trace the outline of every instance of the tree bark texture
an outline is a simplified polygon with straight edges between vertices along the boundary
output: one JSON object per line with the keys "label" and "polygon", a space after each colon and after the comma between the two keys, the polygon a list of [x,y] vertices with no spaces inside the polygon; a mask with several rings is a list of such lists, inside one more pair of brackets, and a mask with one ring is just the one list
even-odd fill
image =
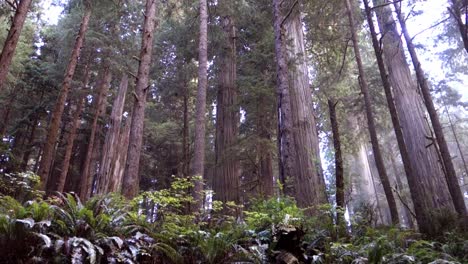
{"label": "tree bark texture", "polygon": [[123,181],[124,189],[122,189],[122,194],[128,198],[132,198],[139,193],[139,165],[143,141],[144,121],[147,94],[150,86],[149,83],[149,72],[151,67],[154,33],[156,26],[157,0],[147,0],[143,30],[142,42],[139,60],[140,58],[135,89],[135,100],[132,113],[132,121],[129,140],[128,153]]}
{"label": "tree bark texture", "polygon": [[118,92],[114,101],[104,145],[103,148],[103,152],[99,169],[97,188],[97,194],[105,194],[109,192],[109,185],[111,177],[113,177],[112,173],[116,162],[117,152],[119,148],[119,137],[121,129],[122,117],[125,103],[125,99],[128,87],[128,75],[123,74]]}
{"label": "tree bark texture", "polygon": [[[275,50],[277,62],[278,108],[279,133],[280,179],[283,183],[285,193],[296,198],[299,206],[304,207],[313,207],[327,202],[319,152],[319,143],[309,82],[304,43],[303,29],[299,1],[284,1],[274,0],[274,9]],[[314,212],[313,208],[310,213]]]}
{"label": "tree bark texture", "polygon": [[353,13],[354,9],[351,4],[350,0],[346,0],[347,12],[348,10],[349,23],[351,27],[351,37],[353,44],[356,62],[358,67],[360,87],[364,98],[365,110],[367,118],[369,134],[370,134],[372,148],[378,172],[385,194],[387,202],[388,203],[393,224],[399,224],[399,219],[397,207],[388,177],[383,160],[379,144],[375,125],[375,121],[372,110],[372,105],[368,89],[367,78],[364,70],[360,52],[358,39],[355,27],[355,22]]}
{"label": "tree bark texture", "polygon": [[[200,22],[198,60],[199,65],[198,72],[198,83],[196,107],[195,141],[194,142],[194,158],[192,163],[191,176],[199,176],[203,177],[204,173],[205,154],[206,114],[206,94],[208,82],[208,78],[207,74],[208,66],[207,58],[208,38],[207,34],[208,29],[207,25],[208,19],[207,4],[207,0],[200,0]],[[196,182],[193,191],[194,200],[196,201],[196,210],[201,209],[203,202],[203,197],[202,193],[203,187],[202,182]]]}
{"label": "tree bark texture", "polygon": [[96,136],[98,129],[98,122],[105,113],[107,102],[107,96],[112,76],[112,74],[109,67],[107,66],[103,69],[102,78],[99,83],[97,91],[97,95],[95,95],[95,109],[93,121],[91,126],[91,130],[87,147],[87,153],[82,168],[81,179],[80,192],[80,196],[81,200],[85,201],[90,197],[92,193],[94,170],[92,165],[94,148],[95,148]]}
{"label": "tree bark texture", "polygon": [[115,163],[111,174],[112,176],[109,183],[108,192],[121,192],[121,188],[124,174],[127,157],[127,152],[129,144],[130,131],[131,127],[131,115],[128,116],[130,117],[126,120],[124,128],[121,130],[118,141],[120,145],[119,145],[115,159]]}
{"label": "tree bark texture", "polygon": [[[408,152],[414,175],[414,180],[408,177],[408,182],[420,231],[424,233],[429,233],[433,230],[432,217],[430,217],[431,210],[445,208],[453,208],[441,165],[438,159],[437,149],[427,137],[432,133],[425,118],[425,110],[419,93],[417,84],[412,78],[411,72],[407,63],[401,39],[395,23],[390,6],[377,8],[376,12],[380,29],[383,35],[382,41],[383,45],[383,54],[388,69],[390,82],[393,89],[393,94],[404,139]],[[374,7],[385,3],[381,0],[374,0]]]}
{"label": "tree bark texture", "polygon": [[[382,82],[394,130],[405,171],[408,181],[412,181],[411,186],[417,186],[417,178],[413,171],[413,167],[407,146],[406,147],[404,136],[398,115],[398,111],[392,93],[391,86],[380,45],[373,20],[373,14],[368,0],[364,0],[364,2],[367,20],[370,30],[372,42]],[[424,221],[424,210],[419,199],[414,199],[414,205],[420,216],[420,221]],[[412,188],[411,192],[413,196],[420,197],[419,188]]]}
{"label": "tree bark texture", "polygon": [[16,9],[15,14],[13,18],[12,23],[5,41],[2,51],[0,55],[0,91],[5,89],[5,85],[10,65],[14,56],[15,52],[24,23],[27,17],[27,14],[33,0],[20,0]]}
{"label": "tree bark texture", "polygon": [[455,209],[461,218],[462,219],[468,220],[468,215],[464,199],[452,160],[452,159],[439,118],[437,111],[435,108],[429,86],[417,54],[412,38],[407,30],[405,17],[401,10],[400,3],[393,2],[397,15],[413,64],[419,85],[431,122],[441,155],[442,161],[446,171],[446,179],[448,187]]}
{"label": "tree bark texture", "polygon": [[213,181],[214,198],[219,201],[226,202],[230,201],[239,203],[240,187],[240,163],[235,151],[239,130],[239,111],[236,80],[237,79],[236,46],[236,29],[234,21],[232,17],[228,15],[223,17],[222,24],[224,35],[224,43],[220,61],[221,69],[219,76],[219,83],[217,96],[216,117],[216,134],[215,143],[216,171]]}
{"label": "tree bark texture", "polygon": [[91,8],[87,5],[84,12],[79,32],[77,36],[73,50],[65,74],[61,89],[53,111],[51,121],[42,153],[41,161],[38,173],[41,177],[42,189],[46,189],[53,160],[53,155],[55,151],[55,147],[59,132],[60,132],[60,125],[65,105],[71,85],[80,53],[83,45],[85,34],[87,30],[91,14]]}

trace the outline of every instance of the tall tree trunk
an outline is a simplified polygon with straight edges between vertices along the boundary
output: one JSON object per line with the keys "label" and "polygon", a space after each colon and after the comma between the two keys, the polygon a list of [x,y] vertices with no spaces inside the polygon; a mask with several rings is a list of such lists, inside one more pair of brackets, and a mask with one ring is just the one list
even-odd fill
{"label": "tall tree trunk", "polygon": [[123,181],[123,185],[127,188],[122,189],[122,193],[125,197],[130,198],[134,197],[139,191],[139,166],[143,140],[145,110],[147,93],[149,88],[149,73],[151,65],[154,33],[156,25],[156,12],[157,0],[146,0],[146,7],[140,56],[140,60],[135,89],[135,100],[132,115],[132,121],[129,140],[128,153]]}
{"label": "tall tree trunk", "polygon": [[[338,208],[344,210],[345,206],[344,187],[344,175],[343,160],[342,156],[340,136],[336,111],[336,104],[338,103],[331,99],[329,99],[328,102],[332,132],[333,136],[333,142],[335,153],[335,165],[336,197],[336,204]],[[343,217],[343,213],[337,213],[337,222],[338,224],[342,221]]]}
{"label": "tall tree trunk", "polygon": [[111,115],[108,129],[105,141],[103,148],[103,153],[99,170],[97,189],[97,194],[106,194],[109,189],[109,183],[112,176],[112,172],[116,161],[118,147],[120,142],[118,141],[119,137],[122,120],[122,116],[124,108],[126,95],[128,86],[128,76],[125,74],[123,74],[117,96],[114,102]]}
{"label": "tall tree trunk", "polygon": [[60,93],[52,113],[52,117],[43,150],[40,166],[38,173],[41,177],[42,189],[45,189],[47,185],[52,164],[53,155],[55,151],[56,140],[60,131],[60,125],[65,105],[71,85],[80,53],[83,45],[85,34],[88,28],[89,21],[91,14],[90,2],[84,1],[86,5],[79,32],[77,36],[73,50],[65,74]]}
{"label": "tall tree trunk", "polygon": [[[447,8],[456,23],[460,33],[463,43],[466,52],[468,52],[468,1],[466,0],[451,0],[451,6]],[[464,20],[462,17],[463,13],[464,15]]]}
{"label": "tall tree trunk", "polygon": [[70,167],[70,163],[75,140],[77,136],[77,131],[80,125],[81,120],[81,116],[85,103],[86,93],[87,87],[89,83],[90,78],[89,67],[89,61],[85,67],[84,72],[85,76],[80,94],[76,102],[76,107],[72,117],[72,122],[70,130],[66,139],[66,145],[65,152],[61,169],[56,185],[56,191],[63,192],[67,178],[68,172]]}
{"label": "tall tree trunk", "polygon": [[[208,82],[207,69],[208,71],[207,52],[208,45],[207,26],[208,19],[207,4],[207,0],[200,0],[200,20],[199,43],[199,52],[198,83],[196,109],[195,140],[194,145],[194,159],[192,163],[191,176],[203,177],[204,173],[205,151],[205,137],[206,131],[205,127],[206,103],[206,95]],[[194,199],[196,203],[194,211],[199,210],[203,204],[203,197],[202,193],[203,187],[202,182],[196,181],[193,192]]]}
{"label": "tall tree trunk", "polygon": [[[429,234],[433,232],[434,218],[430,216],[433,209],[440,209],[445,207],[453,209],[448,190],[435,146],[425,137],[432,133],[425,119],[425,110],[418,92],[417,84],[412,78],[411,72],[407,63],[400,35],[398,31],[389,6],[376,8],[376,10],[379,26],[383,36],[383,54],[389,73],[389,77],[393,92],[396,106],[405,144],[407,148],[413,171],[414,180],[407,173],[408,179],[408,183],[416,214],[419,228],[421,232]],[[373,0],[374,6],[381,6],[386,1],[380,0]]]}
{"label": "tall tree trunk", "polygon": [[460,217],[465,220],[468,220],[468,215],[463,195],[461,191],[460,186],[455,170],[450,153],[440,121],[432,99],[429,86],[414,46],[413,41],[407,29],[405,17],[402,13],[400,3],[393,2],[394,4],[403,34],[407,44],[408,50],[412,59],[413,64],[424,101],[429,114],[441,155],[442,160],[447,173],[446,178],[448,187],[456,210]]}
{"label": "tall tree trunk", "polygon": [[385,194],[387,202],[388,203],[393,224],[398,224],[399,222],[397,207],[388,177],[383,160],[378,140],[375,124],[375,120],[372,111],[372,107],[368,87],[366,74],[365,74],[360,53],[358,39],[355,27],[354,10],[351,5],[350,0],[346,0],[346,3],[351,31],[351,37],[353,44],[356,62],[358,67],[360,85],[362,94],[363,94],[369,132],[376,165],[379,175]]}
{"label": "tall tree trunk", "polygon": [[96,136],[98,128],[98,122],[100,118],[104,115],[107,102],[107,96],[112,76],[109,66],[106,66],[103,73],[103,76],[98,87],[97,92],[95,106],[95,111],[87,148],[87,152],[82,169],[81,177],[80,196],[81,200],[86,200],[91,196],[92,186],[94,173],[92,173],[92,168],[93,152],[94,152]]}
{"label": "tall tree trunk", "polygon": [[10,28],[2,50],[0,57],[0,91],[5,89],[5,85],[7,76],[9,71],[9,67],[14,56],[16,47],[20,37],[23,26],[27,16],[28,11],[33,0],[20,0],[17,5],[15,14],[13,18],[11,27]]}
{"label": "tall tree trunk", "polygon": [[308,213],[313,213],[316,206],[327,202],[324,179],[322,174],[319,150],[319,142],[315,119],[311,92],[309,82],[304,43],[303,28],[301,17],[299,1],[286,1],[274,0],[274,11],[275,50],[277,62],[278,104],[279,135],[280,179],[285,185],[285,193],[294,196],[301,207],[313,207]]}
{"label": "tall tree trunk", "polygon": [[412,182],[411,192],[413,196],[414,206],[420,217],[418,217],[420,221],[425,221],[425,218],[423,205],[417,197],[420,197],[419,188],[414,188],[417,184],[418,179],[416,177],[413,171],[413,167],[409,153],[405,141],[403,133],[398,116],[398,112],[393,97],[390,82],[385,65],[382,52],[373,21],[372,9],[370,8],[368,0],[364,0],[366,15],[371,34],[372,42],[384,90],[394,130],[405,171],[408,181]]}
{"label": "tall tree trunk", "polygon": [[222,25],[224,33],[224,39],[223,48],[220,60],[221,69],[219,79],[216,110],[216,134],[215,141],[216,171],[213,182],[214,199],[224,202],[232,201],[238,203],[240,192],[240,163],[234,149],[238,139],[239,113],[237,98],[237,91],[236,80],[237,76],[236,61],[236,29],[234,20],[229,14],[223,17]]}

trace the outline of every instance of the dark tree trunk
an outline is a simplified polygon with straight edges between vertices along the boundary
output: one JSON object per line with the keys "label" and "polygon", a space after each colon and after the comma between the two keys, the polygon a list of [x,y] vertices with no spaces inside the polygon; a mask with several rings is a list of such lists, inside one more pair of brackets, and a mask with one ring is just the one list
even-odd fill
{"label": "dark tree trunk", "polygon": [[240,164],[235,149],[238,137],[239,115],[239,111],[237,99],[237,91],[236,80],[237,76],[236,65],[236,29],[234,21],[230,14],[223,17],[222,25],[224,33],[224,41],[223,48],[220,60],[221,69],[219,79],[216,110],[216,136],[215,140],[216,170],[213,181],[214,199],[224,202],[232,201],[239,204],[240,186]]}
{"label": "dark tree trunk", "polygon": [[124,74],[121,80],[119,90],[113,106],[107,133],[104,146],[103,147],[103,153],[100,166],[98,178],[97,191],[98,194],[104,194],[108,193],[109,189],[109,184],[111,179],[114,166],[116,162],[117,152],[119,148],[119,137],[121,128],[122,118],[125,102],[125,97],[127,92],[128,84],[128,78],[126,74]]}
{"label": "dark tree trunk", "polygon": [[346,0],[349,21],[351,28],[351,37],[353,44],[355,55],[355,57],[359,72],[359,78],[361,90],[364,98],[365,108],[372,147],[376,165],[389,207],[393,224],[398,224],[399,222],[397,207],[388,177],[383,160],[378,140],[375,124],[375,120],[372,111],[372,106],[368,89],[367,78],[364,70],[359,48],[359,44],[355,26],[354,18],[353,14],[354,10],[351,5],[350,0]]}
{"label": "dark tree trunk", "polygon": [[32,122],[31,126],[31,130],[26,144],[26,150],[22,158],[22,162],[20,167],[21,171],[26,171],[27,169],[29,160],[33,150],[34,141],[37,129],[38,121],[38,117],[36,116]]}
{"label": "dark tree trunk", "polygon": [[81,116],[85,103],[86,93],[90,78],[89,69],[89,61],[85,67],[85,76],[80,94],[76,102],[76,108],[74,112],[73,112],[71,128],[66,139],[66,143],[65,152],[60,173],[57,181],[55,190],[59,192],[63,192],[67,178],[68,172],[70,167],[70,163],[75,140],[77,136],[77,131],[80,125],[81,120]]}
{"label": "dark tree trunk", "polygon": [[131,123],[128,151],[123,181],[124,188],[122,190],[122,194],[128,198],[132,198],[139,193],[139,166],[143,140],[145,110],[146,104],[146,99],[149,87],[149,73],[151,64],[153,45],[154,33],[156,26],[156,12],[157,0],[146,0],[146,7],[140,56],[140,60],[135,89],[135,100],[132,115],[132,125]]}
{"label": "dark tree trunk", "polygon": [[85,34],[88,28],[89,21],[91,14],[91,8],[87,3],[86,5],[80,28],[65,74],[60,93],[52,113],[52,117],[47,136],[43,149],[41,161],[38,173],[41,177],[42,189],[45,189],[47,185],[54,155],[56,142],[60,129],[60,125],[65,105],[71,85],[78,59],[83,45]]}
{"label": "dark tree trunk", "polygon": [[429,85],[427,81],[413,43],[406,26],[405,16],[402,14],[400,4],[402,3],[394,3],[398,18],[413,64],[424,101],[429,114],[441,155],[442,160],[447,173],[446,178],[447,183],[455,208],[461,219],[468,220],[468,217],[463,195],[461,191],[459,183],[452,160],[450,153],[437,112],[434,105],[430,91]]}
{"label": "dark tree trunk", "polygon": [[[191,176],[204,177],[205,150],[205,137],[206,131],[205,127],[206,103],[206,95],[208,82],[207,73],[208,68],[207,55],[208,42],[207,31],[208,12],[207,11],[207,0],[200,0],[200,20],[199,43],[199,57],[198,80],[198,84],[196,108],[195,140],[194,145],[194,158],[192,163]],[[203,197],[202,193],[203,187],[202,182],[196,182],[193,192],[194,199],[196,204],[192,211],[196,211],[203,207]]]}
{"label": "dark tree trunk", "polygon": [[28,11],[33,0],[20,0],[16,8],[16,11],[12,21],[12,24],[10,28],[2,50],[0,57],[0,91],[5,89],[5,85],[7,76],[9,71],[9,67],[15,53],[16,47],[20,37],[23,26],[27,16]]}
{"label": "dark tree trunk", "polygon": [[96,138],[96,136],[98,129],[98,122],[104,114],[107,103],[107,96],[112,76],[109,66],[106,66],[103,73],[103,76],[98,87],[97,92],[95,106],[95,111],[88,143],[87,146],[87,152],[82,169],[81,178],[80,194],[80,198],[84,201],[90,197],[93,183],[94,171],[92,164]]}
{"label": "dark tree trunk", "polygon": [[277,62],[278,108],[279,132],[278,136],[280,178],[284,185],[284,192],[296,198],[299,206],[312,208],[308,211],[309,215],[315,211],[316,206],[327,202],[324,179],[322,174],[319,150],[319,143],[312,102],[312,97],[309,82],[304,43],[303,28],[301,17],[299,1],[284,1],[274,0],[274,16],[275,50]]}
{"label": "dark tree trunk", "polygon": [[[343,210],[345,209],[344,182],[344,171],[340,137],[338,122],[336,111],[336,104],[338,103],[330,99],[329,98],[328,102],[332,132],[333,136],[333,142],[335,153],[335,163],[336,197],[336,204],[338,208]],[[338,224],[342,221],[343,217],[343,213],[337,213],[337,222]]]}
{"label": "dark tree trunk", "polygon": [[[430,216],[432,210],[437,209],[448,208],[453,210],[453,206],[450,200],[450,195],[444,178],[444,174],[438,159],[437,148],[425,137],[432,133],[425,119],[425,111],[418,90],[417,85],[412,78],[411,72],[407,63],[402,41],[392,14],[391,7],[387,6],[376,9],[379,26],[383,36],[383,54],[389,73],[389,78],[393,91],[396,106],[405,144],[407,148],[413,171],[414,179],[407,174],[410,191],[414,206],[419,228],[421,232],[429,234],[434,230],[434,218]],[[387,2],[380,0],[373,0],[375,7]]]}

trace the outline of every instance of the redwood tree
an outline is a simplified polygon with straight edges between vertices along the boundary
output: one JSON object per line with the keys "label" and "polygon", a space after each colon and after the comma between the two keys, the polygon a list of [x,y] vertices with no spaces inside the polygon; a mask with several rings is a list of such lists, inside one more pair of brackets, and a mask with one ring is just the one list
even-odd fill
{"label": "redwood tree", "polygon": [[278,142],[280,178],[284,186],[284,192],[296,198],[299,206],[304,207],[313,207],[327,202],[324,181],[322,174],[319,150],[319,143],[312,102],[312,95],[310,90],[304,43],[304,38],[299,1],[288,1],[273,0],[274,21],[275,49],[277,64],[278,125]]}
{"label": "redwood tree", "polygon": [[2,50],[0,57],[0,90],[3,90],[5,86],[5,82],[9,71],[9,67],[13,58],[25,20],[26,20],[27,14],[33,0],[21,0],[16,2],[17,4],[15,14],[12,20],[12,24],[10,28]]}
{"label": "redwood tree", "polygon": [[407,47],[411,57],[416,74],[419,86],[427,109],[429,114],[432,126],[433,127],[436,140],[439,147],[443,165],[445,169],[447,184],[456,210],[462,219],[468,220],[464,218],[468,217],[463,195],[461,191],[460,186],[452,160],[452,157],[450,153],[439,117],[432,99],[429,86],[416,51],[412,38],[409,34],[406,24],[406,19],[401,10],[401,3],[394,2],[394,5],[403,35],[406,41]]}
{"label": "redwood tree", "polygon": [[215,199],[223,202],[232,201],[238,203],[240,192],[240,164],[234,149],[238,137],[239,115],[236,80],[237,75],[236,64],[236,28],[232,12],[232,4],[229,4],[230,1],[223,1],[221,5],[222,9],[227,15],[222,16],[221,24],[223,31],[223,41],[220,62],[221,71],[220,69],[216,111],[216,136],[215,143],[216,165],[216,171],[213,181],[213,189]]}
{"label": "redwood tree", "polygon": [[139,187],[139,166],[143,140],[144,117],[145,115],[146,100],[149,87],[149,73],[151,64],[153,45],[154,33],[156,26],[157,0],[147,0],[146,5],[141,48],[139,60],[139,64],[135,89],[135,100],[132,113],[132,123],[130,129],[129,144],[127,158],[123,180],[123,185],[126,187],[122,189],[122,194],[128,198],[132,198],[138,193]]}
{"label": "redwood tree", "polygon": [[[200,20],[198,62],[198,85],[196,103],[196,119],[195,128],[194,157],[191,170],[191,176],[199,176],[203,177],[204,173],[205,151],[205,130],[206,100],[206,96],[208,81],[207,70],[208,72],[208,56],[207,52],[208,44],[208,29],[207,25],[208,19],[207,4],[207,0],[200,0]],[[201,208],[203,201],[202,193],[203,187],[201,182],[196,182],[193,192],[194,198],[197,203],[197,208]]]}
{"label": "redwood tree", "polygon": [[41,178],[42,189],[46,188],[52,164],[58,136],[60,131],[61,120],[74,75],[78,59],[80,55],[84,40],[86,31],[87,31],[92,9],[90,1],[86,0],[83,1],[84,7],[84,13],[82,19],[81,24],[75,43],[65,74],[60,92],[52,113],[51,120],[42,152],[40,165],[38,173]]}

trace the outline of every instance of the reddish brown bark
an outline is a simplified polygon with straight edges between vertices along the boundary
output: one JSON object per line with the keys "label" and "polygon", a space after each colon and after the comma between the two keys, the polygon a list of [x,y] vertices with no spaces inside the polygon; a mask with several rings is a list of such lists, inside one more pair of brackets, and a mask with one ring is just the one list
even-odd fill
{"label": "reddish brown bark", "polygon": [[446,171],[446,180],[454,206],[461,219],[467,220],[468,216],[464,199],[456,173],[453,164],[452,159],[438,115],[434,105],[430,91],[429,85],[427,81],[416,51],[412,38],[407,30],[405,17],[401,11],[400,3],[393,2],[397,15],[413,64],[422,95],[424,99],[424,102],[428,111],[437,142],[440,150],[442,161]]}
{"label": "reddish brown bark", "polygon": [[128,198],[132,198],[139,193],[139,166],[143,140],[144,119],[147,93],[149,88],[149,74],[151,63],[154,33],[156,25],[156,10],[157,0],[146,0],[146,7],[140,56],[140,61],[137,76],[135,91],[135,100],[133,109],[132,122],[129,141],[128,153],[123,181],[124,189],[122,189],[122,194]]}
{"label": "reddish brown bark", "polygon": [[314,207],[327,202],[324,179],[322,174],[319,150],[319,143],[312,102],[312,97],[309,82],[304,43],[303,29],[299,1],[284,1],[274,0],[274,9],[275,52],[277,61],[278,121],[279,125],[278,136],[280,179],[283,183],[285,194],[293,196],[301,207],[310,207],[309,213],[313,213]]}
{"label": "reddish brown bark", "polygon": [[[191,170],[191,176],[204,177],[205,149],[205,130],[206,101],[206,95],[208,80],[207,72],[208,68],[207,48],[208,42],[207,32],[208,30],[207,25],[208,19],[207,4],[207,0],[200,0],[200,20],[199,43],[199,58],[197,99],[196,104],[195,142],[194,143],[194,157]],[[203,187],[202,182],[196,182],[193,192],[194,199],[196,203],[194,210],[195,211],[201,208],[203,203],[203,194],[202,196]]]}
{"label": "reddish brown bark", "polygon": [[17,7],[16,6],[16,11],[12,21],[12,24],[10,28],[1,53],[0,56],[0,90],[5,89],[5,84],[7,76],[9,71],[9,67],[13,58],[19,38],[21,34],[22,29],[27,16],[28,11],[33,0],[20,0]]}
{"label": "reddish brown bark", "polygon": [[100,118],[104,115],[107,102],[107,95],[109,88],[112,76],[111,72],[109,67],[105,67],[104,72],[97,91],[98,93],[96,97],[94,118],[91,127],[91,131],[87,147],[87,153],[82,168],[80,188],[80,197],[83,201],[87,199],[91,196],[92,192],[93,180],[94,173],[92,169],[93,168],[92,164],[94,148],[95,148],[96,135],[98,130],[98,122]]}
{"label": "reddish brown bark", "polygon": [[71,85],[79,56],[81,52],[81,48],[83,45],[85,34],[88,28],[89,21],[91,14],[91,9],[89,5],[86,5],[81,24],[70,59],[69,63],[66,70],[60,93],[53,110],[51,121],[42,153],[41,161],[38,173],[41,177],[42,189],[45,189],[47,185],[54,155],[56,142],[60,131],[60,125],[65,105]]}
{"label": "reddish brown bark", "polygon": [[375,121],[372,109],[372,105],[368,89],[367,79],[360,54],[359,43],[355,27],[355,22],[353,14],[354,10],[351,4],[350,0],[346,0],[346,4],[348,13],[349,23],[351,27],[351,37],[355,54],[355,58],[359,73],[359,80],[362,94],[364,98],[365,110],[367,118],[369,132],[376,165],[379,175],[385,194],[387,202],[388,203],[393,224],[399,224],[399,219],[397,207],[391,187],[385,167],[379,144],[375,125]]}
{"label": "reddish brown bark", "polygon": [[113,170],[116,162],[117,153],[120,144],[119,139],[120,131],[122,120],[123,111],[125,103],[125,98],[128,86],[128,78],[125,73],[122,77],[119,89],[113,106],[107,133],[104,146],[103,147],[103,151],[98,179],[97,190],[97,194],[106,194],[109,190],[109,185],[112,175]]}
{"label": "reddish brown bark", "polygon": [[216,113],[216,133],[215,138],[216,172],[214,176],[213,183],[214,199],[225,202],[231,201],[239,203],[240,187],[240,164],[234,149],[237,142],[239,121],[239,111],[237,99],[237,93],[236,78],[237,80],[236,61],[236,29],[234,21],[231,16],[224,16],[222,23],[224,34],[224,41],[223,49],[220,61],[221,68],[217,98]]}
{"label": "reddish brown bark", "polygon": [[126,120],[126,124],[124,128],[121,132],[119,136],[119,147],[117,152],[117,156],[115,158],[115,163],[112,172],[112,176],[110,180],[109,185],[108,192],[120,192],[121,190],[122,182],[125,169],[125,166],[127,158],[127,152],[129,144],[129,140],[131,123],[131,114],[130,117]]}

